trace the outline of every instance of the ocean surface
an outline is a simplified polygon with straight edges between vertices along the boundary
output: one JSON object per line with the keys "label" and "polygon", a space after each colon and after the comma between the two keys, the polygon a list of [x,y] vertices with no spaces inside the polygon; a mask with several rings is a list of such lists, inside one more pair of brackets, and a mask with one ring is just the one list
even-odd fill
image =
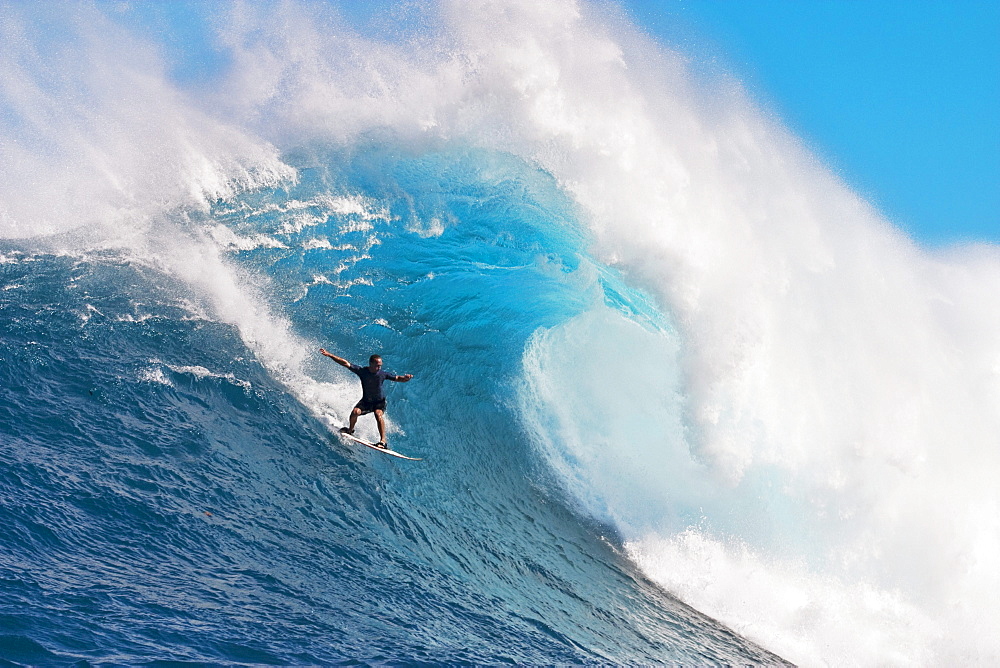
{"label": "ocean surface", "polygon": [[[0,13],[0,654],[3,665],[340,664],[996,665],[1000,549],[1000,249],[983,245],[930,251],[916,245],[847,187],[731,78],[645,36],[611,3],[504,1],[374,6],[315,3],[4,3]],[[355,376],[318,353],[320,346],[360,364],[378,352],[391,373],[415,375],[407,384],[388,383],[389,444],[420,462],[390,458],[335,436],[361,391]],[[367,416],[358,433],[376,439],[374,420]]]}

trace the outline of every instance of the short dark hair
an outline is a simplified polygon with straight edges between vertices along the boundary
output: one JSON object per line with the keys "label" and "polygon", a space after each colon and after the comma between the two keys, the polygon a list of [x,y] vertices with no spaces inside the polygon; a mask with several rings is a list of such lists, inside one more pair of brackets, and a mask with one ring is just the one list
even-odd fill
{"label": "short dark hair", "polygon": [[370,356],[369,360],[369,364],[375,363],[376,361],[381,362],[382,360],[381,356],[377,354],[374,354]]}

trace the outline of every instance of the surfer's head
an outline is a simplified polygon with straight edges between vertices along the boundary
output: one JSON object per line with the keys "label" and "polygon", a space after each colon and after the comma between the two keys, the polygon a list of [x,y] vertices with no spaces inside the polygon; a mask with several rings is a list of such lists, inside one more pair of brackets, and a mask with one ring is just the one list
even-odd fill
{"label": "surfer's head", "polygon": [[370,355],[369,364],[369,368],[373,371],[377,371],[382,365],[382,357],[376,354]]}

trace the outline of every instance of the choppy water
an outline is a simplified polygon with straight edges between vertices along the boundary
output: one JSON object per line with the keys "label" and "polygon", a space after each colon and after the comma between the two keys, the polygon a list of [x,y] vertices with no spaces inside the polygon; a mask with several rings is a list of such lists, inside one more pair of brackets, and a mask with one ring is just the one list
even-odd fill
{"label": "choppy water", "polygon": [[[426,461],[403,463],[343,445],[316,415],[322,404],[341,417],[357,393],[352,377],[315,354],[302,367],[336,402],[261,363],[233,326],[210,318],[203,298],[135,257],[117,252],[60,253],[6,249],[3,270],[3,515],[3,655],[27,663],[82,659],[130,663],[165,659],[259,663],[425,660],[451,662],[741,662],[774,658],[656,588],[629,563],[613,530],[575,515],[535,453],[518,417],[516,397],[523,349],[532,332],[577,314],[599,286],[580,247],[583,236],[567,219],[568,204],[548,176],[508,158],[465,153],[399,160],[379,152],[302,170],[299,186],[255,193],[220,205],[196,223],[232,249],[228,267],[270,277],[268,299],[280,304],[297,337],[356,353],[379,350],[393,367],[416,372],[417,381],[390,390],[394,446]],[[463,222],[443,230],[413,229],[407,208],[434,184],[431,206]],[[334,173],[350,196],[328,185]]]}

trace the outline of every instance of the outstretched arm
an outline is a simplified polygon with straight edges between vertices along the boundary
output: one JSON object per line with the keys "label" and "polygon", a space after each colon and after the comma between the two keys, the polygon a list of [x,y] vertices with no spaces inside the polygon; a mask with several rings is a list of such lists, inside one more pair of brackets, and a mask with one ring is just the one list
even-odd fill
{"label": "outstretched arm", "polygon": [[404,375],[394,376],[389,379],[398,382],[407,382],[413,378],[413,374],[406,374]]}
{"label": "outstretched arm", "polygon": [[323,355],[332,359],[339,364],[346,367],[350,367],[350,362],[342,358],[332,354],[322,348],[318,351]]}

